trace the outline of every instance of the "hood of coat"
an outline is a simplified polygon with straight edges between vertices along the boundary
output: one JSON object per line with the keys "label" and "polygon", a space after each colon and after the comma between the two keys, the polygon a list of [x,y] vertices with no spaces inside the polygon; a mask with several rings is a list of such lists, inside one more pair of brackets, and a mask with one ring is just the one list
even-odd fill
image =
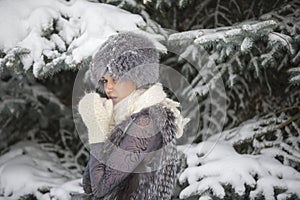
{"label": "hood of coat", "polygon": [[177,132],[176,133],[176,138],[180,138],[182,136],[184,127],[191,120],[188,118],[184,118],[181,114],[178,108],[180,107],[180,103],[172,100],[173,99],[167,98],[166,94],[163,90],[161,83],[157,83],[146,89],[139,89],[134,91],[130,95],[119,102],[114,106],[114,118],[115,124],[118,124],[131,115],[139,112],[143,109],[154,105],[159,104],[169,109],[174,113]]}

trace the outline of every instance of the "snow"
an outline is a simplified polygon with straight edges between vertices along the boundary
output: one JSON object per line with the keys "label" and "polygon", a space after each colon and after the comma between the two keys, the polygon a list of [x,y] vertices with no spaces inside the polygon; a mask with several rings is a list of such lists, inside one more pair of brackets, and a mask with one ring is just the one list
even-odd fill
{"label": "snow", "polygon": [[54,187],[50,189],[50,195],[53,199],[54,196],[56,199],[62,199],[60,200],[68,199],[70,198],[70,194],[75,192],[76,193],[82,193],[84,192],[82,186],[80,185],[82,181],[81,179],[75,179],[77,180],[73,180],[66,182],[60,186],[58,187]]}
{"label": "snow", "polygon": [[34,194],[38,199],[45,200],[53,199],[62,200],[71,199],[70,193],[84,193],[81,184],[82,179],[75,175],[69,170],[61,166],[59,159],[53,154],[42,150],[37,143],[26,141],[22,141],[10,147],[10,151],[0,157],[0,199],[17,199],[21,196],[27,194]]}
{"label": "snow", "polygon": [[[271,126],[270,124],[275,122],[279,122],[279,120],[274,117],[270,117],[265,119],[258,119],[257,116],[252,119],[250,119],[242,123],[239,127],[224,131],[209,138],[210,141],[220,140],[226,143],[234,144],[238,144],[242,141],[249,140],[268,131],[269,131],[273,128],[275,128],[275,126]],[[270,126],[263,126],[264,124],[268,124]]]}
{"label": "snow", "polygon": [[[277,23],[273,20],[268,20],[261,22],[257,22],[253,24],[249,24],[243,25],[240,27],[234,27],[236,26],[228,27],[224,28],[224,27],[221,28],[217,31],[213,32],[208,29],[209,30],[205,29],[202,30],[204,34],[198,36],[194,41],[195,44],[203,44],[211,42],[222,41],[225,43],[229,43],[232,42],[236,44],[241,44],[246,35],[250,36],[249,35],[249,33],[254,34],[266,32],[266,33],[270,32],[271,29],[275,27]],[[272,37],[270,37],[270,39],[275,40],[281,42],[278,38]],[[248,43],[247,46],[251,47],[250,43],[249,39],[247,39],[246,43]],[[245,50],[246,45],[242,46],[242,50]]]}
{"label": "snow", "polygon": [[292,55],[293,53],[294,55],[295,51],[291,44],[292,38],[289,36],[284,34],[273,32],[274,33],[269,33],[268,38],[269,36],[269,42],[273,42],[274,43],[278,42],[282,44],[282,46],[286,47]]}
{"label": "snow", "polygon": [[282,165],[279,161],[271,157],[264,155],[252,155],[238,154],[230,144],[221,143],[216,141],[208,141],[195,145],[187,145],[179,146],[178,150],[186,154],[188,167],[179,175],[179,180],[181,184],[188,182],[189,185],[181,191],[180,198],[184,199],[194,195],[200,195],[211,191],[212,195],[221,198],[225,198],[225,193],[224,186],[229,185],[234,189],[235,193],[241,196],[245,194],[246,190],[245,185],[251,188],[250,196],[253,200],[261,194],[267,199],[275,199],[274,194],[274,188],[282,189],[281,197],[294,193],[300,198],[300,192],[295,184],[299,185],[300,181],[300,173],[291,167]]}
{"label": "snow", "polygon": [[183,41],[188,39],[191,40],[201,36],[204,35],[204,32],[199,30],[194,30],[190,31],[186,31],[184,32],[171,34],[168,40],[171,41],[178,40],[179,42],[183,40]]}
{"label": "snow", "polygon": [[[25,70],[30,69],[33,65],[33,71],[36,78],[47,73],[47,69],[42,68],[47,64],[51,69],[51,64],[57,64],[57,61],[64,62],[72,67],[79,63],[84,59],[92,55],[97,49],[110,35],[115,34],[119,31],[133,31],[138,30],[138,26],[146,25],[141,16],[132,14],[126,11],[111,5],[91,2],[83,0],[75,0],[68,2],[61,0],[49,0],[45,1],[35,0],[4,0],[0,2],[0,17],[7,20],[1,20],[0,25],[1,29],[0,36],[0,47],[6,54],[10,54],[13,48],[28,49],[30,53],[20,58]],[[45,63],[44,57],[53,60],[53,63]]]}
{"label": "snow", "polygon": [[244,52],[245,52],[252,48],[253,44],[253,40],[251,38],[247,37],[243,40],[243,41],[241,45],[241,51]]}

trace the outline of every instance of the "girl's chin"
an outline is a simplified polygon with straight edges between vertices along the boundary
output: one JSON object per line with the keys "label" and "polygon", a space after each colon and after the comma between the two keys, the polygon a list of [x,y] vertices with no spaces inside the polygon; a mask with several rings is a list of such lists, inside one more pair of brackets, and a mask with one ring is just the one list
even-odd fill
{"label": "girl's chin", "polygon": [[118,98],[113,98],[111,99],[113,103],[114,104],[115,104],[119,102]]}

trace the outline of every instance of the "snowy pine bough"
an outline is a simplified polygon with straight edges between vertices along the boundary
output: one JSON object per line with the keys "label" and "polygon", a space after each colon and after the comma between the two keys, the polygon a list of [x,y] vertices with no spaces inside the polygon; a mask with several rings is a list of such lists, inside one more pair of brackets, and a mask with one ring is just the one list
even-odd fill
{"label": "snowy pine bough", "polygon": [[188,199],[189,197],[198,196],[200,200],[209,199],[238,199],[300,199],[300,194],[299,189],[300,173],[291,167],[284,166],[277,160],[264,155],[245,155],[237,153],[231,145],[219,143],[216,141],[209,141],[194,145],[181,146],[180,148],[186,156],[188,167],[180,174],[179,179],[180,183],[188,182],[188,186],[183,189],[180,194],[180,199]]}
{"label": "snowy pine bough", "polygon": [[132,14],[111,5],[94,3],[83,0],[70,1],[58,0],[51,0],[43,1],[35,0],[15,1],[5,0],[0,2],[0,15],[3,20],[0,23],[1,30],[0,35],[0,69],[4,67],[15,69],[17,71],[26,71],[31,70],[36,78],[42,78],[63,70],[79,69],[79,64],[90,57],[95,51],[110,35],[114,34],[118,31],[133,30],[137,30],[139,26],[146,25],[141,16]]}
{"label": "snowy pine bough", "polygon": [[18,199],[23,197],[25,199],[30,197],[30,194],[37,199],[41,200],[58,199],[56,200],[70,199],[72,194],[79,193],[83,193],[81,182],[81,174],[75,173],[64,167],[58,157],[54,153],[50,153],[44,150],[37,143],[25,141],[27,142],[20,142],[10,147],[10,151],[0,157],[0,199],[13,200]]}
{"label": "snowy pine bough", "polygon": [[[261,21],[253,21],[212,29],[200,29],[172,34],[169,38],[170,42],[182,47],[181,57],[178,61],[183,63],[183,70],[188,78],[195,67],[187,62],[183,62],[184,58],[190,58],[196,63],[201,63],[201,46],[206,49],[211,59],[218,64],[199,65],[201,73],[194,75],[191,79],[191,86],[181,90],[190,97],[196,93],[205,99],[209,95],[209,89],[215,87],[216,76],[206,73],[206,68],[214,68],[218,77],[223,77],[226,87],[226,95],[221,93],[213,97],[225,98],[227,103],[226,108],[227,113],[222,113],[217,109],[219,118],[209,118],[201,115],[202,128],[194,142],[203,141],[198,144],[184,145],[178,148],[182,152],[181,171],[178,175],[181,189],[177,198],[185,199],[300,199],[299,158],[300,147],[299,110],[299,66],[299,41],[300,25],[298,18],[299,2],[292,1],[292,3],[260,17]],[[219,119],[226,115],[225,131],[219,133],[206,129],[207,124],[213,124],[213,127],[217,127],[221,124]],[[218,107],[218,103],[213,102],[207,106],[200,101],[202,113],[208,113],[212,110],[209,106]],[[256,106],[249,113],[248,107]],[[218,88],[214,89],[218,94]],[[282,81],[286,82],[279,86]],[[255,116],[251,120],[250,116]]]}
{"label": "snowy pine bough", "polygon": [[197,197],[202,200],[209,199],[300,199],[300,192],[299,188],[300,178],[299,168],[300,164],[299,158],[300,146],[299,134],[300,128],[299,124],[290,121],[283,115],[278,118],[274,116],[265,116],[260,118],[256,117],[245,122],[237,128],[234,128],[217,134],[198,144],[191,144],[179,146],[178,150],[182,153],[183,159],[181,171],[178,175],[180,184],[185,187],[180,194],[180,199],[188,199],[192,197]]}

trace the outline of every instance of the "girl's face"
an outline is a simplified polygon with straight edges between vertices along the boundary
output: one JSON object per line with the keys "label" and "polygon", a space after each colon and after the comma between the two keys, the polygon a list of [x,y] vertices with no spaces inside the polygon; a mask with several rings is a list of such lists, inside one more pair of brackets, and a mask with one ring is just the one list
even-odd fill
{"label": "girl's face", "polygon": [[108,98],[112,99],[114,105],[115,104],[119,102],[123,99],[127,97],[129,95],[135,90],[136,90],[136,84],[132,81],[114,80],[110,75],[106,74],[101,78],[101,82],[102,80],[104,85],[104,90]]}

